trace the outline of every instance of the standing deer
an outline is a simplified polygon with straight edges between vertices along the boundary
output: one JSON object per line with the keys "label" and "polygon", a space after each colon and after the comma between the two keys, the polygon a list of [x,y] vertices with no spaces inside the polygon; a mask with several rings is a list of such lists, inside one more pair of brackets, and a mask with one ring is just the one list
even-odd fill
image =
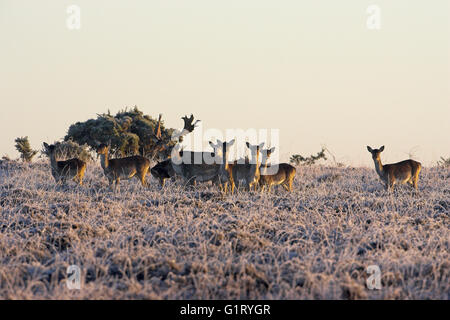
{"label": "standing deer", "polygon": [[403,184],[408,183],[418,191],[418,183],[419,175],[422,166],[420,162],[415,161],[411,159],[405,160],[397,163],[391,164],[382,165],[380,157],[381,152],[385,149],[383,145],[380,149],[372,149],[371,147],[367,146],[368,151],[372,154],[372,158],[374,161],[376,171],[382,181],[385,185],[387,190],[392,190],[395,184]]}
{"label": "standing deer", "polygon": [[45,141],[43,144],[50,159],[51,169],[52,175],[57,183],[61,182],[65,184],[69,178],[76,181],[80,184],[78,185],[83,185],[83,178],[85,173],[86,167],[86,163],[78,158],[75,158],[63,161],[56,161],[56,149],[55,145],[48,145]]}
{"label": "standing deer", "polygon": [[[215,153],[207,152],[199,152],[187,151],[181,150],[180,144],[176,144],[172,149],[171,155],[166,160],[159,163],[151,169],[151,174],[159,180],[162,187],[166,179],[176,174],[181,177],[191,185],[201,182],[211,181],[216,182],[220,166],[221,165],[215,163]],[[184,136],[194,131],[196,124],[201,120],[197,120],[194,124],[194,116],[192,115],[189,117],[186,116],[182,118],[184,121],[184,128],[180,131],[175,132],[172,139],[182,142]],[[169,149],[170,147],[168,142],[161,142],[159,143],[162,149]],[[212,160],[208,163],[204,160],[208,158]]]}
{"label": "standing deer", "polygon": [[154,167],[152,167],[150,171],[152,176],[159,180],[160,186],[164,188],[165,182],[166,180],[175,176],[175,172],[172,166],[171,159],[168,159],[157,163]]}
{"label": "standing deer", "polygon": [[[215,157],[215,153],[199,152],[186,151],[180,150],[180,146],[178,144],[173,148],[170,160],[174,172],[188,182],[189,185],[194,185],[198,182],[205,182],[212,181],[213,183],[217,183],[218,174],[220,169],[220,164],[215,163],[215,160],[210,163],[205,163],[205,156]],[[196,155],[201,159],[201,163],[197,163],[195,160]]]}
{"label": "standing deer", "polygon": [[260,176],[260,166],[259,155],[260,151],[264,145],[264,143],[257,145],[252,145],[246,141],[246,145],[251,151],[251,161],[248,163],[239,163],[235,162],[229,163],[228,159],[228,151],[230,147],[234,145],[235,141],[234,139],[229,142],[222,142],[221,140],[217,140],[217,145],[210,141],[210,144],[215,150],[219,150],[222,154],[222,162],[220,167],[219,178],[224,191],[227,192],[228,185],[230,185],[232,194],[236,186],[243,180],[246,190],[256,189]]}
{"label": "standing deer", "polygon": [[228,186],[230,186],[231,192],[233,195],[235,187],[235,184],[232,173],[232,168],[235,163],[228,163],[228,151],[230,147],[234,145],[236,139],[234,139],[229,142],[223,142],[218,139],[216,145],[212,141],[208,141],[210,145],[218,155],[222,155],[222,161],[220,165],[217,180],[222,192],[227,193]]}
{"label": "standing deer", "polygon": [[292,191],[292,187],[293,183],[296,173],[296,168],[291,165],[286,163],[282,163],[278,164],[278,170],[275,174],[268,171],[272,170],[268,164],[268,161],[271,155],[275,151],[275,147],[270,149],[266,149],[262,151],[263,158],[261,168],[261,173],[259,181],[259,185],[261,188],[262,193],[267,185],[268,189],[268,192],[270,192],[273,185],[280,185],[288,191]]}
{"label": "standing deer", "polygon": [[121,179],[130,179],[135,176],[139,179],[144,187],[147,186],[146,180],[146,175],[148,170],[150,166],[150,162],[147,158],[140,156],[132,156],[123,158],[113,159],[109,159],[109,145],[101,144],[97,149],[98,156],[99,154],[101,158],[101,165],[104,171],[105,176],[108,178],[110,186],[118,187]]}

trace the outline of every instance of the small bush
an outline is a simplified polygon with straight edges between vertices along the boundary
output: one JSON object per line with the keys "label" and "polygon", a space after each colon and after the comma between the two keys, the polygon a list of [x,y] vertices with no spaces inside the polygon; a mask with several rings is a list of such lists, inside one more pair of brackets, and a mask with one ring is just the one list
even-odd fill
{"label": "small bush", "polygon": [[326,160],[327,160],[327,158],[325,154],[326,148],[323,147],[316,155],[312,155],[308,157],[302,157],[304,156],[298,154],[292,155],[289,162],[295,165],[313,165],[318,161],[321,159]]}
{"label": "small bush", "polygon": [[[63,141],[54,143],[56,150],[56,160],[65,160],[74,158],[78,158],[86,162],[93,160],[91,153],[88,149],[89,147],[87,144],[81,145],[71,140]],[[45,148],[40,152],[43,154],[49,156]]]}
{"label": "small bush", "polygon": [[[155,152],[155,146],[157,142],[153,140],[153,134],[157,125],[158,121],[150,116],[145,114],[135,106],[130,110],[126,109],[118,112],[115,116],[109,112],[97,115],[97,119],[90,119],[84,122],[78,122],[70,126],[67,134],[64,139],[66,141],[72,140],[81,145],[86,144],[95,149],[99,143],[111,143],[111,154],[122,157],[123,156],[139,154],[151,158],[156,157]],[[162,140],[169,144],[174,129],[166,128],[163,121],[161,123],[161,136]]]}
{"label": "small bush", "polygon": [[33,158],[38,152],[37,150],[32,150],[27,136],[25,137],[19,137],[15,139],[16,144],[15,147],[20,154],[21,154],[20,158],[25,162],[31,162]]}
{"label": "small bush", "polygon": [[446,167],[450,167],[450,157],[446,159],[443,157],[441,157],[441,160],[440,160],[436,163],[440,166]]}

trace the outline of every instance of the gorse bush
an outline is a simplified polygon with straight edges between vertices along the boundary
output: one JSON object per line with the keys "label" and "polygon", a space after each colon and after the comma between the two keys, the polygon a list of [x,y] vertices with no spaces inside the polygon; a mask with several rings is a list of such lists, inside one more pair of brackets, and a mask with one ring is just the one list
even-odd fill
{"label": "gorse bush", "polygon": [[289,162],[295,165],[312,165],[316,164],[316,162],[322,159],[327,161],[327,158],[325,154],[326,150],[327,149],[323,147],[316,155],[311,155],[308,157],[303,157],[302,155],[298,154],[292,155]]}
{"label": "gorse bush", "polygon": [[15,143],[15,147],[20,154],[21,154],[20,158],[25,162],[31,162],[33,158],[38,152],[38,151],[32,149],[29,142],[27,135],[26,137],[19,137],[15,139],[16,145]]}
{"label": "gorse bush", "polygon": [[[157,125],[157,121],[148,115],[145,115],[136,107],[130,110],[124,109],[113,116],[110,112],[98,115],[96,119],[90,119],[84,122],[78,122],[70,126],[67,134],[64,139],[66,141],[72,140],[80,145],[86,144],[95,150],[99,143],[111,144],[111,152],[119,156],[139,154],[151,158],[155,156],[154,148],[156,143],[153,138],[153,134]],[[169,142],[174,129],[166,129],[162,121],[161,126],[161,140]]]}

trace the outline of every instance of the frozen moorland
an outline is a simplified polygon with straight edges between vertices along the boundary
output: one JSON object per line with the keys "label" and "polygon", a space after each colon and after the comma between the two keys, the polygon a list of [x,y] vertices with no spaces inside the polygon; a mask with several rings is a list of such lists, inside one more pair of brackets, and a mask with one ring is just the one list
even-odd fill
{"label": "frozen moorland", "polygon": [[[121,182],[121,188],[116,192],[111,191],[98,163],[88,166],[83,188],[71,183],[67,186],[55,186],[47,160],[28,165],[15,162],[0,163],[0,299],[450,299],[449,221],[450,203],[450,168],[423,168],[420,177],[418,194],[408,186],[399,186],[392,195],[386,192],[373,168],[299,167],[292,194],[276,188],[269,194],[241,192],[223,197],[213,185],[201,184],[194,188],[186,188],[178,181],[169,182],[163,190],[149,174],[150,187],[144,190],[136,179]],[[366,284],[367,268],[376,264],[381,270],[381,290],[369,290]],[[75,264],[81,269],[81,289],[68,290],[66,268]]]}

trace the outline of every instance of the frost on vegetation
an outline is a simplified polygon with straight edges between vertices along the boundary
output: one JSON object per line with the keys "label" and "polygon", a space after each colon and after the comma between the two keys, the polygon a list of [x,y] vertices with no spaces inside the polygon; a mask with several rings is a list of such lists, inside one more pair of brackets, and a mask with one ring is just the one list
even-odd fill
{"label": "frost on vegetation", "polygon": [[[0,166],[0,299],[66,299],[70,298],[91,299],[370,299],[449,299],[449,253],[450,169],[439,167],[422,169],[418,194],[406,186],[401,186],[392,194],[387,194],[373,169],[325,167],[298,167],[293,193],[287,193],[281,188],[269,194],[243,192],[233,196],[222,196],[213,185],[201,184],[195,188],[185,188],[178,182],[170,181],[162,192],[156,182],[150,178],[151,186],[145,191],[137,180],[124,181],[117,192],[111,192],[99,165],[89,165],[83,188],[72,183],[67,186],[55,186],[47,160],[28,164],[3,162]],[[65,284],[67,267],[73,264],[80,266],[82,279],[81,290],[69,290]],[[366,286],[368,265],[378,265],[381,270],[382,290],[368,290]]]}

